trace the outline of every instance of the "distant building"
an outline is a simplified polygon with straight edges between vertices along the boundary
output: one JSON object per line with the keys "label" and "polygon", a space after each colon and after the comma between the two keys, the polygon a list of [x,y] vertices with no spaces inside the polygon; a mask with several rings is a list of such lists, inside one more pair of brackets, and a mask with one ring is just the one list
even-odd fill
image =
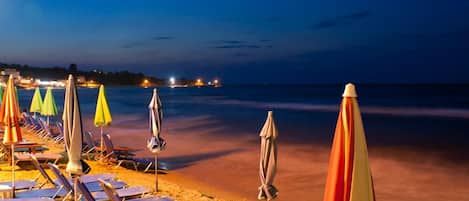
{"label": "distant building", "polygon": [[77,83],[79,84],[83,84],[87,82],[86,77],[84,76],[77,76]]}
{"label": "distant building", "polygon": [[7,68],[3,70],[0,73],[3,76],[7,76],[5,77],[12,75],[15,80],[19,80],[21,79],[20,72],[15,69]]}

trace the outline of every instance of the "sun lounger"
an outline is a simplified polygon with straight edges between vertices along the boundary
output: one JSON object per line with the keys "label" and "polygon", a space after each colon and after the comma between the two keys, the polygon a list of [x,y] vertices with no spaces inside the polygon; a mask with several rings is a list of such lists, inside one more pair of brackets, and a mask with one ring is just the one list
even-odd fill
{"label": "sun lounger", "polygon": [[132,157],[134,154],[132,153],[133,149],[127,148],[115,149],[109,135],[104,135],[103,138],[104,143],[104,147],[106,151],[106,156],[104,156],[104,159],[106,159],[111,162],[117,163],[116,167],[117,166],[121,166],[124,163],[128,163],[132,164],[135,170],[138,170],[137,163]]}
{"label": "sun lounger", "polygon": [[50,198],[13,198],[9,199],[2,199],[2,201],[54,201],[54,199]]}
{"label": "sun lounger", "polygon": [[[100,184],[104,190],[104,192],[97,192],[92,194],[95,199],[97,198],[101,198],[105,197],[110,200],[113,201],[120,201],[124,200],[122,198],[136,197],[137,196],[141,197],[149,193],[151,191],[150,190],[144,187],[131,187],[123,189],[116,189],[108,182],[102,180],[98,180]],[[124,199],[127,200],[133,200],[131,199]]]}
{"label": "sun lounger", "polygon": [[29,198],[45,198],[43,197],[49,198],[53,198],[62,197],[67,198],[70,194],[65,189],[61,188],[48,188],[44,189],[40,189],[24,191],[16,192],[15,195],[16,198],[22,198],[20,199]]}
{"label": "sun lounger", "polygon": [[[77,188],[78,190],[81,194],[81,198],[82,198],[86,201],[106,200],[110,200],[112,201],[105,192],[94,193],[92,194],[86,186],[79,180],[78,180],[77,184]],[[119,189],[115,190],[113,187],[111,187],[116,194],[115,196],[120,200],[122,199],[120,198],[131,197],[140,196],[144,194],[145,194],[146,189],[139,187],[132,187],[124,189]],[[110,185],[112,186],[112,184],[108,184]],[[130,199],[125,199],[128,200]]]}
{"label": "sun lounger", "polygon": [[38,169],[40,173],[36,178],[36,180],[42,175],[45,179],[45,181],[44,181],[38,185],[39,188],[43,187],[45,184],[49,182],[51,184],[57,186],[53,188],[38,189],[36,190],[30,190],[26,191],[16,192],[16,197],[19,198],[31,198],[46,197],[53,198],[60,197],[64,197],[64,199],[70,196],[70,192],[66,190],[61,186],[54,182],[52,179],[42,167],[34,156],[31,156],[32,162],[34,166]]}
{"label": "sun lounger", "polygon": [[[38,186],[42,186],[48,183],[58,186],[60,186],[60,182],[56,180],[54,181],[45,170],[34,156],[31,157],[32,163],[36,168],[39,172],[39,175],[35,178],[39,178],[41,175],[44,179],[44,181]],[[85,183],[92,183],[92,182],[96,183],[99,179],[107,180],[111,180],[115,178],[115,175],[111,174],[91,174],[93,175],[88,175],[82,176],[82,180],[83,179]],[[71,178],[68,178],[69,181],[71,181]],[[95,185],[97,184],[92,184]]]}
{"label": "sun lounger", "polygon": [[34,154],[15,154],[15,162],[18,163],[18,162],[31,161],[32,163],[32,156],[34,156],[35,157],[37,161],[43,161],[43,163],[53,162],[54,164],[58,162],[59,160],[63,158],[63,155],[54,153],[38,153]]}
{"label": "sun lounger", "polygon": [[64,138],[63,128],[62,123],[58,122],[56,124],[57,128],[59,131],[59,135],[55,137],[54,143],[59,143],[63,142]]}
{"label": "sun lounger", "polygon": [[44,131],[42,136],[44,137],[42,138],[49,138],[54,141],[64,136],[60,136],[60,133],[53,133],[48,124],[41,119],[38,120],[38,121],[41,125],[43,131]]}
{"label": "sun lounger", "polygon": [[[67,179],[60,171],[56,165],[50,163],[48,164],[53,173],[56,177],[59,184],[65,188],[68,191],[74,192],[74,189],[72,184],[73,182],[74,184],[73,179]],[[103,190],[97,181],[93,181],[95,182],[84,182],[86,187],[92,192],[101,191]],[[125,182],[115,181],[108,181],[116,186],[116,188],[122,188],[127,185]]]}
{"label": "sun lounger", "polygon": [[97,154],[96,149],[97,149],[95,141],[93,140],[92,133],[88,131],[83,133],[83,139],[84,143],[83,152],[83,157],[85,157],[89,159],[94,158],[96,158]]}
{"label": "sun lounger", "polygon": [[[15,180],[15,189],[18,190],[32,189],[33,188],[38,184],[36,180]],[[9,181],[7,182],[0,182],[0,185],[5,185],[11,187],[12,183],[13,182]]]}
{"label": "sun lounger", "polygon": [[[122,193],[121,193],[112,186],[113,185],[109,183],[104,181],[100,181],[100,183],[102,186],[104,190],[104,193],[110,201],[123,201],[122,197],[123,199]],[[175,201],[171,199],[166,197],[150,196],[152,197],[146,197],[130,199],[126,199],[126,201]],[[94,201],[92,200],[86,200],[89,201]],[[95,194],[94,194],[95,196],[97,195]]]}

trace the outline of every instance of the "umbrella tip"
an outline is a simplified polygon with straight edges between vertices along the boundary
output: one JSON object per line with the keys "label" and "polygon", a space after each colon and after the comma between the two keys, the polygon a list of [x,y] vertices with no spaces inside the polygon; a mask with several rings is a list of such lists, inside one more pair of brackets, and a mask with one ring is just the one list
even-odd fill
{"label": "umbrella tip", "polygon": [[357,96],[357,95],[354,84],[350,83],[348,83],[347,85],[346,83],[345,89],[343,95],[343,97],[349,97],[356,98]]}
{"label": "umbrella tip", "polygon": [[157,93],[157,89],[155,87],[153,90],[154,93]]}
{"label": "umbrella tip", "polygon": [[268,111],[268,117],[272,117],[273,115],[273,111],[269,110],[271,111]]}
{"label": "umbrella tip", "polygon": [[73,75],[71,74],[70,73],[68,79],[71,80],[73,79]]}

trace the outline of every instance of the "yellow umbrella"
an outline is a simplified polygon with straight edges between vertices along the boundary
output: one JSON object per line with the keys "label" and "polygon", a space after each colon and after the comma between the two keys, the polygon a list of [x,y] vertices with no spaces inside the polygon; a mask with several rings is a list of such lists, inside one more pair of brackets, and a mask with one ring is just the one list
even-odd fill
{"label": "yellow umbrella", "polygon": [[374,201],[375,199],[373,183],[368,160],[368,155],[366,141],[360,110],[358,105],[356,92],[353,84],[347,84],[344,92],[337,123],[331,152],[325,191],[324,196],[324,201]]}
{"label": "yellow umbrella", "polygon": [[18,107],[15,93],[15,87],[13,81],[13,77],[10,75],[7,85],[4,97],[3,98],[2,104],[0,108],[0,121],[5,125],[4,131],[3,144],[10,144],[11,148],[12,172],[12,194],[14,197],[15,182],[14,163],[15,165],[14,158],[14,145],[22,140],[21,129],[20,130]]}
{"label": "yellow umbrella", "polygon": [[101,128],[101,150],[103,150],[103,127],[110,124],[112,121],[112,117],[109,108],[106,98],[105,92],[104,85],[101,85],[99,89],[98,97],[96,107],[94,122],[94,125]]}

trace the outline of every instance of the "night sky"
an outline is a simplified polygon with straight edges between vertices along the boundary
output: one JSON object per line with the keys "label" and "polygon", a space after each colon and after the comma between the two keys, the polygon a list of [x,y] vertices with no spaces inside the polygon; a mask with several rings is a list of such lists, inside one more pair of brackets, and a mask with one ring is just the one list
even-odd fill
{"label": "night sky", "polygon": [[340,1],[311,0],[307,1],[240,0],[226,1],[217,0],[209,1],[200,0],[188,1],[119,1],[115,0],[65,1],[45,1],[1,0],[0,5],[0,62],[27,64],[34,66],[67,66],[71,63],[77,63],[81,69],[125,70],[138,71],[159,77],[194,78],[199,76],[207,79],[217,77],[228,83],[341,83],[351,81],[355,82],[410,83],[469,82],[469,1],[422,1],[405,0],[369,1],[348,0]]}

